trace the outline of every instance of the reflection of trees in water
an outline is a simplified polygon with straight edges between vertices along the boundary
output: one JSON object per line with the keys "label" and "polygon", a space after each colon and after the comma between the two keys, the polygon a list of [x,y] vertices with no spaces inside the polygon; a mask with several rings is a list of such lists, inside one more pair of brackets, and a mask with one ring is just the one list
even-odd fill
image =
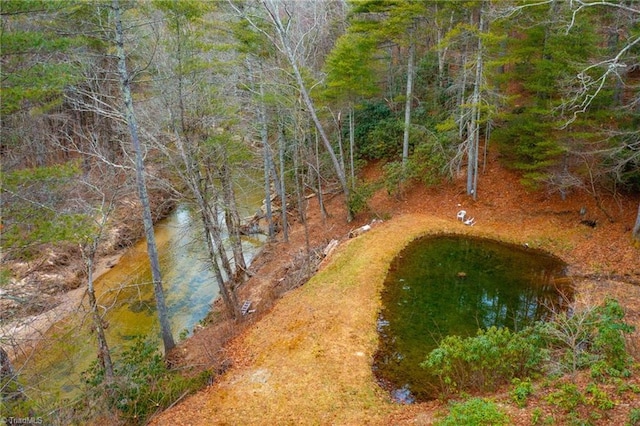
{"label": "reflection of trees in water", "polygon": [[391,265],[382,295],[383,308],[378,321],[380,344],[375,360],[375,372],[382,385],[392,391],[409,389],[417,400],[430,399],[429,374],[418,366],[444,336],[452,334],[466,337],[475,335],[478,328],[507,327],[517,331],[536,321],[551,319],[553,312],[562,311],[571,300],[572,293],[569,286],[558,286],[567,278],[559,279],[564,273],[564,265],[557,259],[538,251],[488,240],[457,237],[434,237],[416,241],[401,253]]}

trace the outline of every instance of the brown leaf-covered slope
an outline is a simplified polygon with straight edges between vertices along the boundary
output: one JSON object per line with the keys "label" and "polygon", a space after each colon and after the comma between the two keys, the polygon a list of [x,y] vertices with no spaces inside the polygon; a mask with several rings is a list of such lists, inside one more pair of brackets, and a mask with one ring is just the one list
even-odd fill
{"label": "brown leaf-covered slope", "polygon": [[[308,217],[312,247],[324,244],[334,238],[341,240],[339,248],[324,261],[319,272],[309,283],[275,300],[282,284],[294,269],[295,260],[304,247],[304,232],[300,223],[295,224],[288,243],[278,242],[269,245],[253,266],[254,276],[241,289],[242,299],[251,300],[257,312],[241,326],[244,330],[226,346],[219,345],[222,335],[229,335],[219,326],[206,327],[179,347],[174,354],[175,362],[188,366],[214,367],[224,373],[216,377],[213,384],[152,419],[155,425],[266,424],[430,424],[447,406],[437,401],[409,406],[393,404],[386,393],[378,387],[371,372],[371,360],[376,347],[376,319],[379,306],[378,296],[388,263],[409,240],[426,233],[465,233],[496,238],[546,250],[566,260],[577,287],[579,301],[593,303],[608,295],[619,298],[627,313],[626,320],[640,328],[640,251],[631,245],[631,230],[639,198],[603,196],[600,208],[589,194],[573,192],[564,200],[543,191],[527,192],[518,184],[518,176],[491,160],[480,178],[478,200],[474,202],[465,194],[463,179],[434,188],[411,185],[399,199],[381,190],[370,200],[370,211],[359,215],[351,224],[346,223],[341,198],[335,197],[328,202],[330,217],[323,222],[315,201],[310,201]],[[546,402],[542,390],[524,410],[508,404],[509,395],[498,395],[515,424],[531,424],[534,411],[561,419],[564,414]],[[631,408],[640,406],[640,396],[627,392],[598,424],[624,424]],[[375,217],[385,220],[375,225],[372,231],[354,239],[348,239],[349,230],[371,221]],[[474,227],[463,226],[455,217],[462,208],[477,220]],[[370,181],[379,177],[381,169],[374,164],[362,173]],[[630,350],[640,359],[640,345],[632,344],[640,335],[637,331],[630,340]],[[577,375],[573,380],[584,385],[589,379]],[[596,228],[583,224],[582,220],[596,221]]]}

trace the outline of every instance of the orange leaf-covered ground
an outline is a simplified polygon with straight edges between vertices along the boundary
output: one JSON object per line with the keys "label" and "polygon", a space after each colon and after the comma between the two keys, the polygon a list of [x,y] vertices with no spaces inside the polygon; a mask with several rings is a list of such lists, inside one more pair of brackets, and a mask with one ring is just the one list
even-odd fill
{"label": "orange leaf-covered ground", "polygon": [[[242,299],[251,300],[257,311],[243,326],[243,332],[222,348],[216,342],[221,326],[211,326],[200,331],[177,349],[174,357],[182,366],[225,366],[226,372],[216,378],[213,384],[155,417],[151,423],[159,425],[262,424],[429,424],[446,410],[446,403],[438,401],[408,406],[395,404],[376,383],[371,371],[372,356],[377,347],[376,320],[379,307],[379,294],[388,264],[398,251],[415,237],[427,233],[465,233],[490,237],[546,250],[565,260],[576,285],[579,303],[596,303],[607,295],[616,296],[627,312],[626,320],[640,329],[640,251],[631,245],[631,231],[639,200],[623,196],[602,198],[603,211],[587,193],[571,193],[566,199],[544,192],[527,192],[520,186],[516,175],[504,169],[495,161],[490,161],[479,182],[479,197],[475,202],[465,195],[463,180],[429,189],[417,185],[407,188],[402,197],[396,198],[381,190],[370,200],[370,211],[361,214],[349,225],[339,196],[328,202],[330,217],[323,223],[315,201],[309,204],[310,238],[313,246],[337,238],[342,244],[322,264],[319,273],[303,287],[293,290],[277,301],[273,297],[284,277],[291,272],[293,259],[304,247],[304,228],[296,222],[288,243],[278,242],[269,245],[253,266],[255,274],[241,289]],[[566,424],[571,414],[548,402],[545,396],[556,388],[540,387],[524,409],[512,404],[506,390],[491,396],[505,408],[514,424],[530,425],[536,415],[540,421],[553,417],[556,424]],[[617,405],[592,422],[596,424],[625,424],[631,409],[640,407],[640,393],[618,392],[612,384],[609,390]],[[354,239],[348,239],[349,230],[370,222],[373,217],[385,219],[369,232]],[[476,219],[476,226],[468,227],[456,220],[456,212],[463,208]],[[629,350],[640,361],[640,335],[637,331],[629,340]],[[590,379],[583,374],[564,379],[584,388]],[[367,180],[378,179],[380,168],[374,165],[363,172]],[[638,370],[627,384],[640,386]],[[579,223],[585,219],[598,221],[595,228]],[[589,416],[587,412],[575,415]]]}

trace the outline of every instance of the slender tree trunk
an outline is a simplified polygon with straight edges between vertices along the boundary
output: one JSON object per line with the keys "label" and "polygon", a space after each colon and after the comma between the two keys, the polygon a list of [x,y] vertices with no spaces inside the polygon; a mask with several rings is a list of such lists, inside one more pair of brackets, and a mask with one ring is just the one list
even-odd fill
{"label": "slender tree trunk", "polygon": [[[471,119],[469,123],[468,134],[468,158],[467,181],[467,194],[472,196],[475,201],[477,197],[478,155],[479,141],[480,111],[480,88],[483,70],[482,55],[482,38],[478,37],[475,79],[474,84],[474,90],[472,100]],[[484,24],[482,10],[479,11],[479,29],[482,33]]]}
{"label": "slender tree trunk", "polygon": [[[442,41],[446,32],[439,24],[436,17],[436,43],[437,49],[436,49],[438,61],[438,88],[444,89],[446,85],[445,72],[446,58],[448,50],[448,46],[440,47],[443,45]],[[450,16],[450,21],[449,28],[453,28],[453,22],[454,16],[453,11]],[[439,4],[435,3],[435,15],[438,16],[438,5]]]}
{"label": "slender tree trunk", "polygon": [[413,79],[414,69],[415,47],[415,43],[413,37],[414,30],[412,25],[409,31],[410,44],[409,47],[409,54],[407,70],[407,82],[406,91],[405,112],[405,116],[403,140],[402,163],[403,172],[406,172],[407,162],[408,164],[409,148],[409,141],[411,121],[411,108],[413,93]]}
{"label": "slender tree trunk", "polygon": [[301,154],[298,146],[293,156],[294,165],[294,173],[295,185],[297,200],[299,215],[301,221],[304,227],[305,243],[305,247],[308,258],[311,252],[310,248],[309,231],[308,224],[306,218],[306,206],[304,201],[304,197],[300,180],[301,179],[299,167],[299,157]]}
{"label": "slender tree trunk", "polygon": [[318,198],[319,206],[323,223],[325,223],[327,216],[327,212],[325,208],[322,191],[322,179],[320,167],[319,148],[318,134],[316,129],[314,133],[315,137],[315,163],[317,183]]}
{"label": "slender tree trunk", "polygon": [[234,291],[228,287],[227,282],[223,277],[221,269],[217,262],[217,246],[216,239],[212,232],[216,225],[211,222],[210,210],[206,209],[201,209],[201,218],[205,226],[206,238],[207,246],[211,265],[213,268],[214,275],[218,283],[221,296],[226,307],[232,318],[236,319],[240,317],[240,308]]}
{"label": "slender tree trunk", "polygon": [[287,209],[287,200],[285,186],[285,160],[284,156],[285,152],[285,139],[283,126],[281,122],[278,137],[279,167],[280,169],[280,189],[279,193],[281,201],[281,218],[284,242],[288,242],[288,232]]}
{"label": "slender tree trunk", "polygon": [[87,274],[87,292],[89,303],[90,312],[92,317],[95,333],[97,340],[97,355],[98,361],[104,372],[104,383],[108,385],[112,383],[114,379],[114,370],[109,347],[106,337],[105,331],[106,325],[100,312],[100,308],[97,302],[94,283],[94,265],[97,252],[105,232],[109,216],[114,207],[114,201],[117,196],[115,192],[107,203],[103,192],[103,200],[100,208],[96,210],[98,219],[96,220],[97,230],[95,234],[91,235],[85,244],[80,244],[80,250],[83,260],[84,267]]}
{"label": "slender tree trunk", "polygon": [[[268,223],[269,233],[269,238],[273,240],[275,233],[275,227],[273,217],[272,195],[271,188],[272,177],[273,177],[274,187],[277,187],[277,180],[273,174],[275,167],[270,146],[267,138],[265,137],[263,146],[264,176],[264,182],[266,217]],[[266,137],[266,130],[265,135]]]}
{"label": "slender tree trunk", "polygon": [[352,190],[355,186],[355,169],[354,162],[355,140],[355,130],[354,109],[353,104],[350,104],[349,109],[349,136],[350,158],[350,166],[351,178]]}
{"label": "slender tree trunk", "polygon": [[152,215],[146,185],[143,159],[138,134],[138,127],[134,111],[130,85],[130,76],[126,67],[126,55],[124,47],[124,34],[119,0],[113,0],[113,6],[116,29],[116,42],[121,88],[125,109],[125,118],[127,122],[135,154],[135,166],[138,192],[142,209],[143,220],[147,244],[147,251],[150,262],[154,291],[165,354],[166,355],[175,345],[169,322],[168,311],[165,300],[156,242],[154,233]]}
{"label": "slender tree trunk", "polygon": [[265,95],[262,80],[264,73],[262,62],[258,61],[260,72],[260,81],[256,84],[254,77],[252,60],[247,58],[246,63],[248,71],[248,76],[252,87],[255,91],[257,85],[259,97],[256,108],[256,113],[258,121],[260,137],[262,145],[263,171],[265,202],[265,217],[267,221],[269,241],[273,239],[275,234],[271,198],[271,174],[272,164],[271,153],[268,136],[268,128],[267,109],[265,101]]}
{"label": "slender tree trunk", "polygon": [[113,382],[114,375],[113,364],[111,359],[110,352],[104,329],[104,325],[102,317],[100,314],[95,293],[93,274],[93,260],[95,256],[95,247],[92,247],[86,259],[87,275],[87,292],[98,344],[98,359],[100,364],[104,371],[105,377],[105,383],[109,384]]}
{"label": "slender tree trunk", "polygon": [[[209,264],[212,268],[224,303],[228,310],[234,318],[238,317],[239,311],[237,300],[227,287],[227,281],[222,274],[218,260],[221,252],[217,249],[222,246],[222,241],[218,219],[217,211],[214,207],[218,197],[218,192],[211,183],[211,173],[203,174],[200,168],[196,166],[195,155],[191,150],[191,145],[188,139],[186,148],[183,138],[174,124],[175,141],[185,172],[178,172],[194,197],[199,210],[205,238],[207,243]],[[225,272],[230,277],[231,271],[226,252],[222,249],[223,258],[219,261],[226,266]]]}
{"label": "slender tree trunk", "polygon": [[[215,207],[219,196],[213,184],[212,173],[203,174],[200,165],[202,161],[198,154],[198,144],[190,140],[184,104],[184,75],[181,35],[183,34],[180,23],[180,19],[176,19],[176,43],[178,68],[177,75],[178,108],[180,115],[179,125],[172,119],[177,145],[185,172],[179,172],[196,200],[196,204],[200,210],[202,223],[209,250],[209,262],[214,272],[223,301],[228,310],[235,319],[238,315],[238,305],[232,285],[229,281],[236,278],[243,279],[246,272],[246,266],[242,252],[239,230],[240,219],[237,215],[237,209],[233,192],[230,181],[226,153],[224,151],[221,168],[218,173],[222,184],[222,192],[225,203],[225,217],[236,264],[236,273],[234,274],[229,263],[227,255],[222,242],[218,213]],[[227,281],[223,276],[218,261],[219,257],[227,275]]]}
{"label": "slender tree trunk", "polygon": [[237,207],[231,174],[228,163],[226,150],[223,154],[223,158],[220,175],[221,179],[223,197],[225,212],[225,221],[231,245],[235,266],[234,281],[241,282],[245,280],[248,276],[248,271],[244,257],[240,229],[240,219]]}
{"label": "slender tree trunk", "polygon": [[[220,217],[220,213],[218,205],[220,200],[217,198],[208,202],[206,211],[209,218],[209,224],[212,225],[209,232],[216,249],[217,257],[216,257],[220,262],[223,270],[227,277],[226,281],[232,280],[234,273],[224,245],[224,241],[221,224],[219,219]],[[209,177],[210,181],[213,181],[210,175]]]}
{"label": "slender tree trunk", "polygon": [[[461,63],[462,75],[463,77],[460,89],[458,93],[458,101],[459,117],[458,136],[461,141],[464,135],[465,123],[465,111],[466,109],[463,105],[466,100],[467,69],[467,59],[466,44],[465,46],[465,53],[462,58],[462,65]],[[457,172],[461,171],[460,170],[460,162],[458,165]]]}
{"label": "slender tree trunk", "polygon": [[640,243],[640,204],[639,202],[638,211],[638,212],[635,224],[633,230],[632,234],[633,238],[636,242]]}
{"label": "slender tree trunk", "polygon": [[345,162],[344,158],[345,158],[343,143],[342,126],[342,121],[341,112],[339,112],[338,117],[338,145],[339,153],[338,151],[340,163],[342,169],[346,174]]}
{"label": "slender tree trunk", "polygon": [[[271,173],[272,165],[270,147],[268,137],[267,111],[264,99],[264,89],[261,81],[259,84],[259,93],[260,97],[257,112],[260,129],[261,140],[263,147],[263,162],[264,182],[266,218],[268,225],[268,231],[269,239],[273,239],[275,233],[272,213],[271,196]],[[262,64],[259,65],[262,72]]]}
{"label": "slender tree trunk", "polygon": [[297,83],[305,105],[317,129],[321,139],[330,157],[344,194],[347,205],[347,218],[350,222],[353,218],[352,213],[348,206],[350,196],[345,173],[325,132],[324,127],[319,119],[314,103],[310,96],[303,78],[297,63],[293,48],[291,47],[287,32],[280,18],[279,12],[276,7],[275,10],[271,10],[263,0],[263,5],[275,26],[276,32],[281,43],[284,52],[292,68]]}

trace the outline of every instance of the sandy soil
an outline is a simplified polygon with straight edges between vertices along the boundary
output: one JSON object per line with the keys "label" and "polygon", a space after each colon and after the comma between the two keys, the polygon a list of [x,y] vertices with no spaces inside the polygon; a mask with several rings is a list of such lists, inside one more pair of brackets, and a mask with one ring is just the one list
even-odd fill
{"label": "sandy soil", "polygon": [[[38,314],[3,322],[0,327],[0,339],[11,360],[15,359],[31,351],[40,341],[44,337],[51,326],[73,312],[77,310],[86,294],[86,287],[80,287],[51,297],[48,303],[54,307]],[[124,251],[104,257],[98,261],[94,273],[94,281],[114,266],[122,256]]]}
{"label": "sandy soil", "polygon": [[[405,188],[401,197],[390,196],[382,189],[370,201],[370,211],[360,214],[353,223],[346,223],[341,198],[336,196],[327,203],[330,217],[323,221],[315,201],[310,201],[308,213],[311,246],[316,247],[335,239],[341,242],[339,248],[324,262],[320,273],[308,284],[287,294],[279,300],[283,284],[295,268],[295,262],[304,247],[304,228],[298,223],[294,225],[289,241],[269,244],[253,266],[254,275],[240,290],[242,300],[251,300],[256,312],[240,325],[216,321],[182,344],[172,355],[176,364],[197,369],[209,368],[220,374],[211,386],[156,417],[152,424],[365,424],[429,424],[443,406],[440,402],[403,406],[393,405],[371,376],[371,357],[376,344],[375,327],[378,293],[385,272],[366,270],[367,260],[359,257],[354,245],[374,256],[393,256],[409,239],[426,232],[467,232],[524,244],[551,252],[567,262],[582,301],[594,302],[608,295],[619,298],[627,313],[626,320],[640,328],[640,251],[631,244],[631,227],[635,219],[639,198],[603,197],[600,207],[587,193],[571,193],[564,201],[556,194],[525,191],[518,183],[518,177],[492,159],[479,179],[479,200],[473,201],[465,194],[463,178],[434,189],[415,185]],[[343,262],[363,262],[363,267],[355,277],[341,277],[351,285],[348,291],[336,283],[335,270]],[[622,400],[601,424],[622,424],[631,407],[640,407],[640,400]],[[541,400],[527,408],[510,414],[518,424],[531,424],[532,407],[539,407],[544,414],[550,408]],[[361,237],[348,239],[349,231],[373,220],[380,217],[386,221]],[[456,220],[456,213],[462,208],[477,220],[475,227],[466,227]],[[363,171],[364,178],[371,180],[380,177],[380,168],[374,165]],[[630,342],[631,350],[640,360],[640,346]],[[233,334],[232,329],[241,333],[228,344],[224,344]],[[597,222],[595,228],[584,224],[585,220]],[[640,341],[637,331],[629,342]]]}

